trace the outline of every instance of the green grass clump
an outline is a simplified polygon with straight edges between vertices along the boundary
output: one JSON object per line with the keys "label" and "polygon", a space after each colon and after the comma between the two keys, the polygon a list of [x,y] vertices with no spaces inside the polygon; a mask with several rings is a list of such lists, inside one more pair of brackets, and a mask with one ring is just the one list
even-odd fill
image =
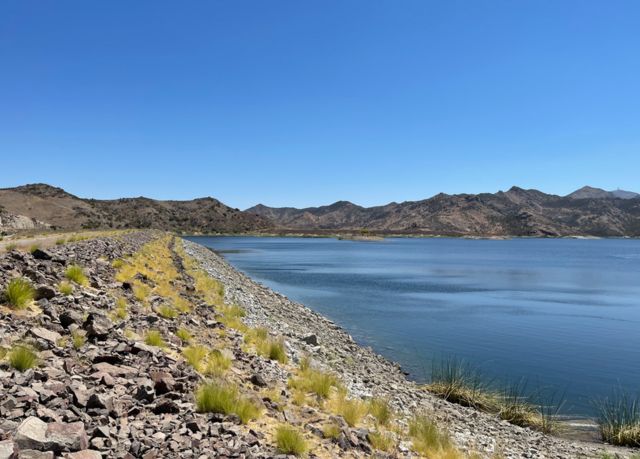
{"label": "green grass clump", "polygon": [[9,252],[15,250],[17,247],[17,243],[9,243],[5,245],[5,248],[8,253]]}
{"label": "green grass clump", "polygon": [[160,331],[156,330],[149,330],[145,336],[145,343],[148,345],[158,347],[165,347],[166,345]]}
{"label": "green grass clump", "polygon": [[348,399],[343,394],[339,394],[336,398],[331,401],[331,408],[333,412],[341,416],[350,427],[356,426],[361,420],[367,412],[367,407],[361,400],[355,399]]}
{"label": "green grass clump", "polygon": [[166,319],[173,319],[177,317],[178,313],[175,309],[168,305],[163,305],[158,308],[157,314]]}
{"label": "green grass clump", "polygon": [[206,364],[204,368],[204,374],[208,376],[222,376],[231,366],[231,359],[218,350],[214,350],[208,353]]}
{"label": "green grass clump", "polygon": [[183,344],[189,344],[193,339],[193,337],[189,331],[189,330],[184,327],[180,327],[175,333],[177,337],[181,340]]}
{"label": "green grass clump", "polygon": [[367,436],[368,441],[374,449],[385,452],[391,452],[395,450],[396,442],[392,434],[383,432],[370,432]]}
{"label": "green grass clump", "polygon": [[11,366],[18,371],[23,372],[27,370],[36,366],[38,359],[36,352],[29,347],[24,345],[17,345],[9,351],[9,362]]}
{"label": "green grass clump", "polygon": [[259,406],[240,395],[236,387],[225,383],[209,382],[201,385],[197,390],[195,395],[197,411],[202,413],[209,412],[227,414],[237,414],[243,424],[259,417],[261,411]]}
{"label": "green grass clump", "polygon": [[82,333],[78,331],[75,331],[71,333],[73,347],[77,350],[81,349],[84,345],[86,342],[86,336]]}
{"label": "green grass clump", "polygon": [[368,411],[376,420],[377,425],[387,426],[393,416],[393,412],[389,404],[388,400],[380,398],[373,398],[369,400],[368,407]]}
{"label": "green grass clump", "polygon": [[258,342],[256,345],[256,348],[259,354],[268,359],[277,361],[283,364],[286,364],[288,360],[285,348],[284,341],[281,339],[274,340],[270,339],[266,339],[268,340]]}
{"label": "green grass clump", "polygon": [[614,445],[636,447],[640,446],[640,397],[633,397],[621,391],[617,391],[612,396],[595,403],[598,410],[598,423],[602,439],[607,442]]}
{"label": "green grass clump", "polygon": [[88,284],[88,280],[84,272],[82,267],[76,264],[69,266],[65,272],[65,277],[69,280],[79,285],[83,286]]}
{"label": "green grass clump", "polygon": [[68,296],[72,294],[73,294],[73,289],[74,291],[72,284],[66,281],[64,281],[59,284],[58,288],[61,294]]}
{"label": "green grass clump", "polygon": [[301,390],[305,392],[311,392],[321,399],[327,399],[331,393],[331,388],[339,388],[340,385],[336,376],[332,374],[311,368],[309,368],[305,371],[299,371],[297,376],[289,380],[289,386],[292,388]]}
{"label": "green grass clump", "polygon": [[329,422],[322,427],[323,438],[333,439],[337,439],[340,435],[342,431],[340,427],[337,423],[333,422]]}
{"label": "green grass clump", "polygon": [[456,359],[449,359],[439,362],[434,362],[432,369],[431,380],[433,381],[426,387],[429,391],[453,403],[475,408],[482,411],[489,412],[499,412],[499,406],[497,398],[494,392],[490,390],[481,373],[464,362]]}
{"label": "green grass clump", "polygon": [[34,299],[35,295],[35,291],[30,282],[24,278],[17,278],[10,281],[4,292],[4,296],[8,304],[15,309],[26,309]]}
{"label": "green grass clump", "polygon": [[409,423],[409,435],[412,441],[414,450],[428,457],[448,457],[455,458],[462,457],[453,446],[451,441],[448,435],[440,431],[435,423],[425,416],[415,416]]}
{"label": "green grass clump", "polygon": [[115,304],[115,307],[112,313],[113,317],[117,319],[122,320],[126,319],[128,314],[128,305],[126,299],[122,297],[118,297]]}
{"label": "green grass clump", "polygon": [[278,452],[285,454],[289,454],[297,456],[303,455],[307,450],[307,445],[302,433],[292,426],[284,424],[277,427],[275,435],[275,441]]}
{"label": "green grass clump", "polygon": [[125,263],[124,260],[120,259],[114,259],[112,263],[112,267],[117,270],[123,267]]}
{"label": "green grass clump", "polygon": [[29,253],[33,254],[35,251],[40,249],[40,246],[37,244],[33,244],[29,246]]}
{"label": "green grass clump", "polygon": [[189,365],[191,365],[196,371],[200,371],[204,368],[209,351],[205,346],[195,345],[184,348],[182,351],[183,356]]}
{"label": "green grass clump", "polygon": [[145,302],[151,292],[151,289],[147,286],[143,284],[139,283],[136,283],[133,287],[133,291],[134,297],[137,301],[141,302]]}
{"label": "green grass clump", "polygon": [[55,240],[55,245],[59,245],[58,246],[62,245],[66,243],[66,240],[62,238]]}

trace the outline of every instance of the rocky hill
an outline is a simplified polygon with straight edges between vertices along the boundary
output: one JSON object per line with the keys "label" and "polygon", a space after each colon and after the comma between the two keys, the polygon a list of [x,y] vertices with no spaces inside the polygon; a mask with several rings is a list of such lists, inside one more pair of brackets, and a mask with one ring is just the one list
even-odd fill
{"label": "rocky hill", "polygon": [[261,204],[246,210],[269,218],[280,228],[297,231],[359,231],[363,229],[381,233],[419,234],[462,236],[547,236],[551,237],[575,235],[613,237],[625,236],[640,237],[640,197],[634,193],[617,190],[612,192],[586,187],[564,197],[513,187],[506,192],[450,195],[440,194],[426,200],[391,204],[366,208],[344,201],[340,201],[328,206],[301,209],[289,208],[271,208]]}
{"label": "rocky hill", "polygon": [[268,220],[260,216],[228,207],[219,201],[210,197],[184,201],[161,201],[142,197],[111,200],[82,199],[61,189],[44,184],[33,184],[12,188],[0,189],[0,204],[9,214],[26,216],[31,219],[35,219],[56,229],[67,229],[148,228],[193,233],[240,232],[267,229],[272,226]]}
{"label": "rocky hill", "polygon": [[502,421],[498,416],[447,402],[407,379],[398,366],[354,342],[346,332],[329,320],[249,279],[208,249],[160,232],[136,231],[25,252],[14,250],[0,256],[0,459],[213,458],[288,458],[293,454],[319,458],[408,458],[419,457],[460,459],[501,458],[575,458],[629,457],[632,450],[564,440]]}

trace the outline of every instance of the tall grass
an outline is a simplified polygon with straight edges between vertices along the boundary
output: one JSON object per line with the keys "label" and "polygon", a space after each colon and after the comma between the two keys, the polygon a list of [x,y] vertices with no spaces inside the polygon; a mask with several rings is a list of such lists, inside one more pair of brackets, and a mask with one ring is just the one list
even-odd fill
{"label": "tall grass", "polygon": [[237,388],[231,384],[218,382],[209,382],[203,384],[197,389],[195,397],[197,411],[202,413],[206,412],[210,412],[226,414],[235,414],[240,418],[241,422],[245,424],[251,420],[259,417],[261,410],[259,406],[248,399],[241,396]]}
{"label": "tall grass", "polygon": [[72,264],[74,265],[69,266],[65,272],[65,277],[69,280],[79,285],[83,286],[88,284],[88,280],[86,276],[82,267],[76,264]]}
{"label": "tall grass", "polygon": [[9,362],[11,366],[18,371],[23,372],[37,365],[38,357],[35,351],[26,345],[15,345],[9,352]]}
{"label": "tall grass", "polygon": [[339,394],[331,400],[330,408],[333,412],[341,416],[350,427],[355,427],[361,420],[367,412],[367,405],[358,399],[349,399],[343,394]]}
{"label": "tall grass", "polygon": [[598,411],[598,423],[602,439],[607,442],[615,445],[636,447],[640,447],[640,396],[634,397],[620,389],[615,391],[611,396],[594,403]]}
{"label": "tall grass", "polygon": [[431,382],[426,388],[431,392],[451,402],[485,411],[492,412],[498,411],[498,404],[495,395],[490,389],[489,384],[479,371],[464,361],[452,358],[439,361],[434,361],[432,367]]}
{"label": "tall grass", "polygon": [[275,439],[278,452],[285,454],[289,454],[297,456],[303,455],[307,450],[307,445],[302,433],[292,426],[284,424],[277,427],[275,435]]}
{"label": "tall grass", "polygon": [[461,458],[464,456],[456,450],[447,434],[440,431],[435,423],[427,417],[423,415],[416,415],[409,423],[409,435],[412,441],[414,450],[430,458],[435,457]]}
{"label": "tall grass", "polygon": [[158,347],[165,347],[166,344],[159,330],[149,330],[145,336],[145,343],[148,345]]}
{"label": "tall grass", "polygon": [[8,304],[15,309],[25,309],[34,299],[35,295],[35,291],[30,282],[24,278],[17,278],[10,281],[4,292],[4,296]]}
{"label": "tall grass", "polygon": [[338,389],[340,385],[337,378],[334,374],[317,370],[309,367],[307,370],[299,371],[297,375],[289,380],[289,387],[303,391],[308,393],[312,393],[321,399],[327,399],[331,393],[332,388]]}
{"label": "tall grass", "polygon": [[180,327],[176,332],[176,336],[180,339],[183,344],[187,344],[191,342],[193,340],[193,336],[192,335],[188,329],[184,327]]}
{"label": "tall grass", "polygon": [[373,398],[369,400],[368,407],[368,411],[375,419],[378,425],[386,426],[391,420],[393,416],[393,412],[391,408],[387,399],[379,398]]}
{"label": "tall grass", "polygon": [[61,294],[65,296],[69,296],[69,295],[73,294],[73,288],[72,284],[66,281],[62,281],[59,285],[58,288]]}

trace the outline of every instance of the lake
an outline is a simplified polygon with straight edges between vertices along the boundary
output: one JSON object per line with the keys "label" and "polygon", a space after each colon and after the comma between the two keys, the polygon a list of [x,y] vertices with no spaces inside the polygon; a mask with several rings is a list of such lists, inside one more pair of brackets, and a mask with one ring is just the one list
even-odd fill
{"label": "lake", "polygon": [[394,238],[373,242],[361,242],[323,238],[221,237],[188,237],[194,241],[220,251],[231,264],[254,279],[326,316],[346,329],[356,341],[401,364],[414,380],[427,381],[433,362],[451,358],[461,359],[480,369],[496,385],[525,378],[530,391],[544,390],[566,398],[562,411],[571,416],[593,414],[592,399],[609,395],[617,387],[637,393],[640,388],[640,240],[517,239],[502,241],[437,238]]}

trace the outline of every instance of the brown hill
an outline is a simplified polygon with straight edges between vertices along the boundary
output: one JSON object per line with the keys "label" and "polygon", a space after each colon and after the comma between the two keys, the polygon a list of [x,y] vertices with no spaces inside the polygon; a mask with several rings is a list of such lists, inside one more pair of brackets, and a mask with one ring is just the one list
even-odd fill
{"label": "brown hill", "polygon": [[62,229],[131,228],[150,228],[192,233],[238,232],[268,229],[272,226],[269,220],[261,216],[231,208],[217,200],[209,197],[185,201],[161,201],[143,197],[108,200],[82,199],[61,189],[44,184],[32,184],[13,188],[0,189],[0,204],[8,214],[21,215],[49,224],[53,227]]}
{"label": "brown hill", "polygon": [[[506,192],[450,195],[440,194],[426,200],[395,203],[367,208],[343,201],[327,206],[301,209],[287,208],[271,208],[261,204],[246,210],[269,218],[278,226],[289,230],[306,231],[320,230],[329,231],[357,231],[363,229],[381,233],[397,233],[466,236],[566,236],[573,235],[613,237],[618,236],[640,237],[640,197],[624,199],[603,190],[604,196],[595,189],[583,189],[583,193],[577,193],[564,197],[514,187]],[[599,197],[591,197],[593,190]]]}

